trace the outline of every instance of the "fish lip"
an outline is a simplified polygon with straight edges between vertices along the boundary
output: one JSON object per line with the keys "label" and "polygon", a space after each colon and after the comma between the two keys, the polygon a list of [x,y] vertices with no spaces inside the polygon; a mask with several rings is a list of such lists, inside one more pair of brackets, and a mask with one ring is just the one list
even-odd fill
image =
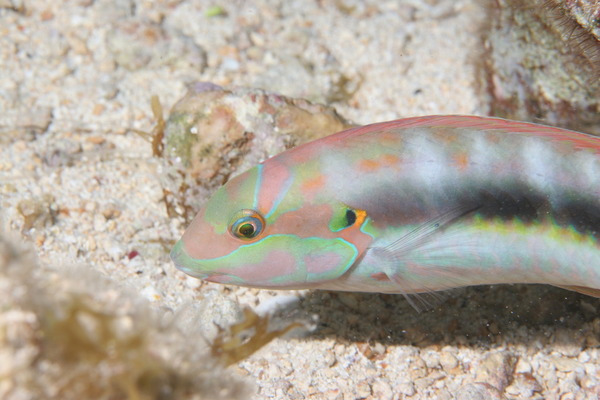
{"label": "fish lip", "polygon": [[170,258],[176,267],[178,269],[184,272],[188,273],[188,270],[180,261],[182,254],[186,254],[179,248],[179,242],[177,242],[177,243],[173,248],[170,253]]}
{"label": "fish lip", "polygon": [[[170,253],[170,257],[172,261],[177,269],[192,277],[215,283],[223,283],[229,279],[233,278],[233,276],[229,274],[210,271],[202,271],[202,260],[194,259],[187,254],[184,247],[183,241],[180,239],[173,248]],[[186,265],[186,261],[194,261],[193,266]]]}
{"label": "fish lip", "polygon": [[192,277],[204,280],[209,277],[211,277],[216,274],[210,273],[206,273],[194,268],[190,268],[180,263],[175,259],[172,260],[178,270]]}
{"label": "fish lip", "polygon": [[176,268],[186,274],[193,277],[211,282],[221,283],[217,280],[221,277],[228,275],[226,274],[211,272],[203,272],[197,268],[191,268],[187,266],[182,262],[182,258],[189,257],[181,245],[177,244],[172,250],[170,254],[170,257]]}
{"label": "fish lip", "polygon": [[182,272],[192,277],[206,281],[220,283],[217,279],[220,277],[224,276],[227,274],[212,273],[208,273],[189,268],[179,264],[176,261],[175,264],[176,268]]}
{"label": "fish lip", "polygon": [[205,277],[202,278],[203,280],[214,283],[221,283],[219,279],[220,278],[225,276],[229,276],[227,274],[213,273],[211,274],[205,274]]}
{"label": "fish lip", "polygon": [[183,245],[183,241],[180,239],[173,248],[170,253],[170,257],[176,268],[186,274],[196,278],[203,279],[211,274],[204,273],[195,268],[191,268],[188,266],[186,266],[184,261],[189,257],[186,252]]}

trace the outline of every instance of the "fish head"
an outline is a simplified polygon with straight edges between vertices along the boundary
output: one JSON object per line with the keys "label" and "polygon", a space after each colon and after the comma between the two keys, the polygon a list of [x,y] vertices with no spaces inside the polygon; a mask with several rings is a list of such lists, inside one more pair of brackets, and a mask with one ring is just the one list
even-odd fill
{"label": "fish head", "polygon": [[360,230],[367,218],[365,211],[354,209],[325,195],[317,195],[320,185],[314,183],[319,171],[304,167],[301,173],[268,162],[257,166],[231,180],[219,189],[215,193],[198,213],[171,252],[171,258],[179,269],[192,276],[212,282],[262,288],[299,288],[318,287],[321,283],[331,281],[345,274],[360,257],[372,240],[372,236]]}

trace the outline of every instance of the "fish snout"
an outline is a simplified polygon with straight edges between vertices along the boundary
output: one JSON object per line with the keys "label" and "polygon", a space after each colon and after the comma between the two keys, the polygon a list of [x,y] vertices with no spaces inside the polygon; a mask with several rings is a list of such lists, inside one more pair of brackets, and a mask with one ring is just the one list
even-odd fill
{"label": "fish snout", "polygon": [[177,269],[189,275],[200,279],[204,279],[208,277],[213,274],[203,272],[203,271],[198,262],[188,255],[185,250],[183,245],[183,241],[179,240],[172,249],[170,253],[170,257]]}

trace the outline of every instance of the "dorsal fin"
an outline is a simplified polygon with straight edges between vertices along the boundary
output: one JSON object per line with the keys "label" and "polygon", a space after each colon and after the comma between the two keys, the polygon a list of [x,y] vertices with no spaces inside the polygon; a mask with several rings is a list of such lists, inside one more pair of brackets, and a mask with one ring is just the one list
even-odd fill
{"label": "dorsal fin", "polygon": [[402,129],[418,127],[440,127],[445,126],[451,128],[472,128],[512,133],[522,133],[539,136],[545,136],[554,140],[569,142],[577,149],[587,148],[595,150],[596,153],[600,153],[600,137],[570,130],[533,123],[507,120],[501,118],[464,115],[435,115],[429,116],[414,117],[367,125],[346,130],[318,140],[324,143],[337,142],[343,139],[375,131],[392,131],[398,129]]}

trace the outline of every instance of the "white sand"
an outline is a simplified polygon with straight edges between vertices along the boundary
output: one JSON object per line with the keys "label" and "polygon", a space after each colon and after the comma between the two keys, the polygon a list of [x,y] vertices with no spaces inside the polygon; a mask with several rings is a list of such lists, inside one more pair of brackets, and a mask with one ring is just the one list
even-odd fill
{"label": "white sand", "polygon": [[[129,129],[152,130],[150,95],[158,95],[167,109],[184,94],[187,82],[210,81],[218,84],[256,87],[334,105],[343,116],[360,123],[424,114],[485,114],[487,106],[478,94],[473,58],[481,54],[479,32],[485,17],[479,1],[301,1],[265,0],[221,2],[195,1],[74,0],[42,1],[0,0],[0,65],[0,219],[6,230],[22,231],[26,215],[35,215],[24,237],[34,243],[42,263],[95,268],[116,281],[124,282],[159,308],[171,309],[193,302],[208,321],[216,319],[221,325],[236,318],[235,302],[258,306],[276,296],[299,296],[300,302],[283,299],[286,316],[317,320],[317,330],[295,338],[278,339],[233,369],[257,382],[256,399],[477,399],[481,398],[540,399],[591,399],[600,394],[600,301],[549,287],[518,287],[477,288],[459,291],[432,312],[417,315],[400,296],[263,291],[204,284],[175,270],[168,257],[169,247],[185,228],[167,216],[160,181],[162,161],[152,157],[150,144]],[[221,4],[227,15],[206,17],[208,7]],[[24,3],[24,12],[6,9]],[[215,328],[207,321],[206,331]]]}

